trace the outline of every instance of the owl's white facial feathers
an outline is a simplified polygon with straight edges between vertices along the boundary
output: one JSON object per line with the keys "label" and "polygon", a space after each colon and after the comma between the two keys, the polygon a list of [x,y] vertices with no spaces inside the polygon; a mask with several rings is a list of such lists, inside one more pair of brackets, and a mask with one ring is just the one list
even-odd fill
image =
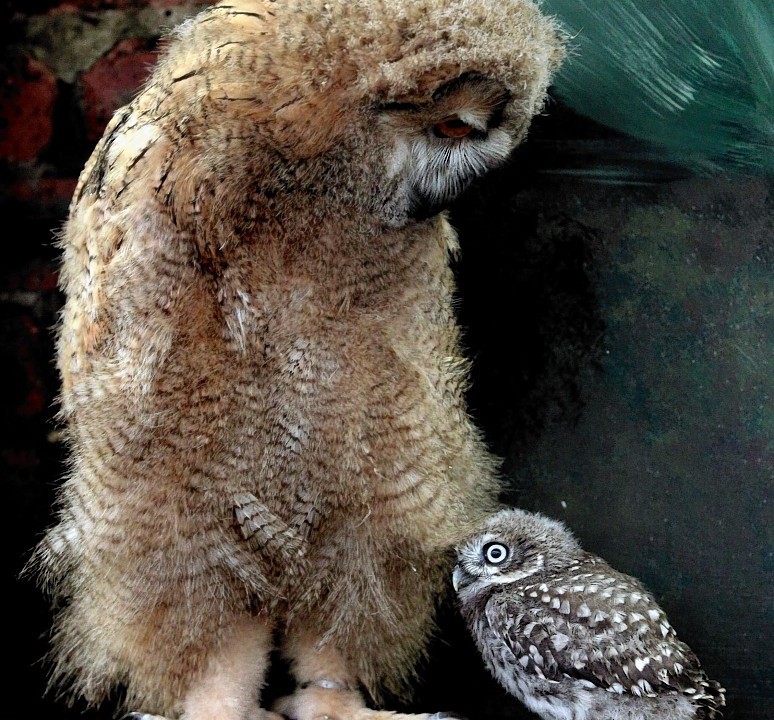
{"label": "owl's white facial feathers", "polygon": [[[510,97],[503,87],[485,78],[474,76],[460,78],[437,90],[432,100],[418,104],[396,103],[384,109],[381,120],[393,140],[385,162],[387,179],[409,207],[421,208],[428,214],[438,211],[461,194],[472,181],[505,162],[517,144],[516,134],[502,118]],[[458,137],[443,136],[437,132],[438,124],[449,120],[468,126],[469,133]]]}
{"label": "owl's white facial feathers", "polygon": [[[543,572],[548,568],[570,562],[581,547],[567,528],[558,522],[538,514],[509,509],[492,516],[483,532],[458,546],[458,569],[455,574],[455,585],[462,596],[474,595],[491,586],[509,584]],[[487,562],[486,547],[492,543],[501,543],[507,550],[507,557],[500,563]]]}
{"label": "owl's white facial feathers", "polygon": [[[435,204],[450,202],[462,192],[471,181],[504,162],[514,147],[513,139],[503,130],[493,129],[482,138],[463,138],[456,140],[436,138],[429,133],[411,139],[407,156],[407,164],[402,168],[410,185],[419,195]],[[474,123],[469,121],[460,113],[460,119],[476,127]]]}

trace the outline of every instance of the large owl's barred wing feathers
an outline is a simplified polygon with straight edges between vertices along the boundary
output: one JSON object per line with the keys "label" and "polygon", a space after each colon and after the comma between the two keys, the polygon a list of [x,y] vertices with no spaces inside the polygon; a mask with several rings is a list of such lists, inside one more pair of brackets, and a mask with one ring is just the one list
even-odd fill
{"label": "large owl's barred wing feathers", "polygon": [[260,552],[267,552],[293,562],[297,562],[306,554],[307,546],[306,540],[301,533],[286,523],[263,503],[250,493],[245,493],[234,496],[234,514],[241,536],[255,549]]}
{"label": "large owl's barred wing feathers", "polygon": [[678,639],[663,612],[638,582],[605,566],[568,576],[557,583],[543,582],[512,587],[517,597],[496,593],[487,604],[486,613],[491,627],[514,654],[520,667],[548,680],[558,681],[564,676],[574,677],[617,693],[629,692],[638,696],[654,696],[660,692],[679,691],[696,699],[722,704],[722,691],[716,683],[708,681],[692,651]]}

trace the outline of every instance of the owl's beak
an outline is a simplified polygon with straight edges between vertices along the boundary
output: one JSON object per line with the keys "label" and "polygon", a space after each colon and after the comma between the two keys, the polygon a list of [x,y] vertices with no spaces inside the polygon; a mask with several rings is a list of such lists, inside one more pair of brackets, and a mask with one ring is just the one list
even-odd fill
{"label": "owl's beak", "polygon": [[461,585],[463,577],[463,570],[458,564],[454,569],[452,577],[452,581],[453,587],[456,593],[458,591]]}

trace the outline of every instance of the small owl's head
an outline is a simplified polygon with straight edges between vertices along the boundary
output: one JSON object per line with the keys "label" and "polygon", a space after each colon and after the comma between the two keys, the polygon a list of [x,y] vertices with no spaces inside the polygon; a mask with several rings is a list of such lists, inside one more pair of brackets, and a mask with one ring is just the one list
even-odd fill
{"label": "small owl's head", "polygon": [[505,509],[490,517],[477,533],[457,546],[458,562],[454,570],[453,581],[455,589],[462,599],[467,598],[495,585],[514,583],[531,576],[562,569],[571,564],[581,551],[579,544],[569,530],[561,523],[537,513],[531,513],[516,509]]}

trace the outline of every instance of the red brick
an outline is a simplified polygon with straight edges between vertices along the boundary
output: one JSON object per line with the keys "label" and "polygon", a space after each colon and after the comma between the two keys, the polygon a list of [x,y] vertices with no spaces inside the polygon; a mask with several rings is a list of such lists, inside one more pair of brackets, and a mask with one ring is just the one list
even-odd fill
{"label": "red brick", "polygon": [[31,178],[19,178],[7,186],[6,191],[17,200],[41,206],[61,207],[66,209],[73,194],[77,183],[77,178],[69,177],[36,177]]}
{"label": "red brick", "polygon": [[119,43],[81,77],[82,89],[83,109],[89,141],[95,142],[100,138],[108,121],[116,109],[130,101],[149,74],[151,67],[157,59],[152,42],[138,39],[128,39]]}
{"label": "red brick", "polygon": [[18,162],[35,159],[51,140],[53,129],[53,114],[57,93],[56,78],[46,65],[24,54],[20,54],[7,60],[0,65],[0,118],[0,157],[13,162]]}
{"label": "red brick", "polygon": [[57,8],[53,10],[54,13],[65,11],[84,10],[89,11],[105,9],[141,9],[146,7],[165,8],[179,7],[191,4],[191,0],[66,0],[57,4]]}
{"label": "red brick", "polygon": [[31,264],[26,271],[21,279],[22,283],[22,287],[26,290],[30,290],[41,293],[50,293],[56,291],[58,284],[58,268],[48,263],[42,262]]}

